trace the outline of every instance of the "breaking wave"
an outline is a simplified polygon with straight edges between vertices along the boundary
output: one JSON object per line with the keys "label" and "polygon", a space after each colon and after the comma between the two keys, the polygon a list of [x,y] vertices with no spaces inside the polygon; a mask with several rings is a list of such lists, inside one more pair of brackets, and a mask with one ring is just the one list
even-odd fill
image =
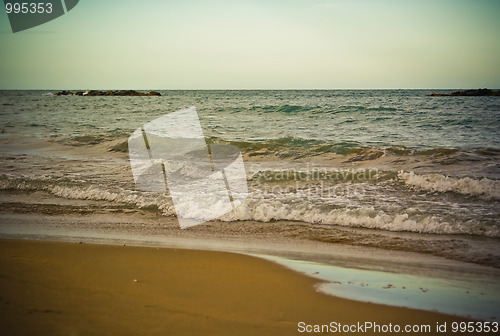
{"label": "breaking wave", "polygon": [[456,225],[436,216],[422,215],[415,215],[410,211],[396,214],[392,214],[370,207],[364,207],[352,209],[346,208],[336,209],[326,212],[317,207],[305,205],[301,206],[285,204],[278,202],[265,201],[254,204],[243,204],[234,211],[223,216],[219,219],[226,221],[243,220],[250,220],[268,222],[275,220],[301,221],[314,224],[335,225],[347,227],[378,229],[389,231],[400,231],[421,233],[444,234],[462,234],[483,235],[493,237],[500,237],[500,231],[498,227],[485,225],[479,222],[471,222],[466,225]]}
{"label": "breaking wave", "polygon": [[[222,216],[217,220],[226,221],[251,221],[268,222],[281,220],[302,222],[321,225],[335,225],[347,227],[434,234],[462,234],[495,237],[500,237],[500,227],[490,221],[469,218],[459,222],[444,215],[427,213],[410,208],[399,208],[395,210],[383,209],[368,205],[356,206],[338,203],[330,209],[320,202],[315,204],[303,199],[288,200],[274,197],[260,198],[250,194],[246,202],[232,211]],[[25,176],[17,177],[2,174],[0,178],[0,190],[43,191],[62,198],[101,201],[133,205],[138,208],[156,208],[163,216],[172,216],[176,214],[171,198],[164,193],[146,192],[117,188],[110,190],[98,185],[84,185],[69,181],[62,181],[49,178]],[[413,188],[441,192],[455,192],[467,195],[476,195],[493,199],[500,199],[498,181],[485,179],[477,180],[470,178],[456,179],[437,174],[419,175],[412,173],[399,172],[398,178]],[[205,213],[204,218],[213,218],[210,213]],[[220,213],[214,204],[213,213]]]}
{"label": "breaking wave", "polygon": [[25,176],[21,178],[11,178],[3,174],[0,178],[0,190],[5,190],[40,191],[44,191],[56,196],[68,199],[91,200],[130,204],[139,208],[156,207],[165,215],[171,215],[175,214],[170,198],[166,195],[161,193],[150,193],[120,189],[113,191],[106,190],[94,185],[82,186],[74,184],[64,184],[48,179],[44,179],[39,177],[35,179]]}
{"label": "breaking wave", "polygon": [[500,199],[500,181],[486,178],[478,179],[467,177],[460,178],[450,177],[440,174],[433,174],[419,175],[412,172],[405,172],[401,171],[397,176],[407,185],[420,190],[436,192],[452,192],[470,196],[478,196],[484,199],[492,200],[496,200]]}

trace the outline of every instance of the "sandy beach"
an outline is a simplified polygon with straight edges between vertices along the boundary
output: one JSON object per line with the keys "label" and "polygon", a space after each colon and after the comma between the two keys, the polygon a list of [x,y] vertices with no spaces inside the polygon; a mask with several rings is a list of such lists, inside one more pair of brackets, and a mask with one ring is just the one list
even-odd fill
{"label": "sandy beach", "polygon": [[[434,335],[436,322],[450,324],[464,319],[437,313],[351,301],[319,293],[314,289],[318,281],[262,259],[232,253],[191,250],[16,240],[0,240],[0,259],[0,316],[3,333],[10,335],[108,335],[112,334],[131,335],[287,335],[298,334],[299,321],[308,325],[337,323],[352,324],[371,322],[383,325],[430,325]],[[379,334],[368,330],[365,334]]]}

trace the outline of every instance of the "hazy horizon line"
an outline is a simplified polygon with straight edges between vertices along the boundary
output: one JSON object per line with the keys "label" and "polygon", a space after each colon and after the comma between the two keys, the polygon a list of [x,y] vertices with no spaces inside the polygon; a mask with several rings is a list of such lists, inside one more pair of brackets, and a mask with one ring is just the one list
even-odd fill
{"label": "hazy horizon line", "polygon": [[74,88],[52,88],[48,89],[44,88],[0,88],[0,91],[91,91],[89,90],[104,91],[128,90],[149,91],[153,90],[160,91],[309,91],[318,91],[349,90],[472,90],[481,89],[500,90],[499,88],[475,87],[470,87],[440,88],[436,87],[434,88],[171,88],[167,89],[153,88],[97,88],[90,89]]}

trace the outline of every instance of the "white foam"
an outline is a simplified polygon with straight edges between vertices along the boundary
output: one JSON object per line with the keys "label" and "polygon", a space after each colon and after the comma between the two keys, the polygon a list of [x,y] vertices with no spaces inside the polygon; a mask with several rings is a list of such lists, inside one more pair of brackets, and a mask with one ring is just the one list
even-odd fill
{"label": "white foam", "polygon": [[[232,221],[249,220],[267,222],[274,220],[283,220],[300,221],[308,223],[383,230],[438,234],[469,234],[494,237],[500,237],[500,228],[496,225],[490,225],[483,223],[480,219],[463,222],[450,222],[445,219],[435,215],[423,214],[413,208],[403,209],[378,209],[372,206],[348,206],[331,210],[326,210],[319,204],[313,204],[306,200],[294,199],[292,203],[285,199],[279,199],[272,196],[265,198],[257,198],[250,195],[247,201],[232,211],[218,218],[224,221]],[[163,193],[145,192],[118,189],[111,191],[94,185],[84,186],[53,184],[53,181],[42,179],[31,179],[25,176],[21,179],[4,176],[0,181],[0,189],[41,190],[64,198],[73,199],[99,200],[125,204],[131,204],[141,208],[155,205],[163,214],[168,216],[177,214],[169,197]],[[432,186],[439,185],[449,187],[439,190],[446,191],[451,187],[456,188],[462,187],[469,192],[473,190],[480,195],[489,192],[492,196],[492,190],[486,188],[484,179],[480,181],[453,183],[441,176],[436,179],[442,184],[426,182],[425,176],[419,176],[412,173],[400,173],[401,178],[410,183],[417,181],[422,181]],[[208,209],[206,213],[199,213],[200,218],[216,218],[211,213],[218,213],[220,204],[214,204],[213,209]],[[468,187],[468,183],[474,186],[480,185],[482,189],[472,189]]]}
{"label": "white foam", "polygon": [[244,204],[231,213],[221,217],[221,220],[229,221],[236,220],[252,220],[266,222],[273,220],[286,220],[301,221],[311,223],[336,225],[348,227],[379,229],[390,231],[400,231],[439,234],[473,234],[500,237],[500,230],[495,226],[487,226],[480,223],[452,224],[436,216],[413,216],[407,212],[400,212],[394,215],[372,207],[348,208],[335,209],[327,212],[309,204],[284,204],[278,201],[263,200],[252,204]]}
{"label": "white foam", "polygon": [[93,200],[100,201],[104,201],[127,204],[131,204],[137,207],[142,208],[152,206],[156,206],[165,215],[171,215],[175,214],[169,197],[161,193],[149,193],[118,189],[115,191],[110,191],[102,189],[97,186],[70,186],[50,183],[50,181],[43,178],[33,179],[25,175],[23,178],[8,178],[0,179],[0,190],[14,189],[19,190],[37,190],[44,191],[57,196],[68,199]]}
{"label": "white foam", "polygon": [[437,192],[453,192],[465,195],[480,196],[485,199],[489,199],[496,200],[500,199],[500,181],[493,180],[486,178],[480,179],[474,179],[469,177],[459,178],[454,178],[439,174],[433,174],[419,175],[412,172],[399,171],[398,176],[405,184],[421,190]]}

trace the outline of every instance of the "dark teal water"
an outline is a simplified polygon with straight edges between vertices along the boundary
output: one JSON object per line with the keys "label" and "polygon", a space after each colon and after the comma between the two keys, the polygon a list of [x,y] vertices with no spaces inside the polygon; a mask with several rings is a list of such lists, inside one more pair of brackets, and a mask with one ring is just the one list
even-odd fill
{"label": "dark teal water", "polygon": [[50,91],[1,91],[0,96],[1,130],[8,134],[31,134],[42,137],[50,135],[69,135],[103,133],[129,133],[144,123],[167,113],[191,106],[196,106],[206,135],[230,140],[251,141],[262,141],[281,138],[294,138],[324,141],[330,143],[349,143],[366,146],[403,146],[411,148],[445,148],[474,149],[481,148],[500,149],[500,100],[496,97],[428,97],[432,90],[391,90],[267,91],[162,91],[163,97],[95,97],[53,96]]}
{"label": "dark teal water", "polygon": [[[430,97],[431,90],[362,90],[288,91],[161,91],[162,97],[106,97],[56,96],[50,91],[0,91],[0,188],[6,190],[43,191],[67,199],[89,199],[131,204],[137,207],[155,206],[165,215],[176,215],[168,196],[138,191],[134,185],[124,144],[135,129],[156,118],[189,106],[196,106],[207,141],[235,143],[244,154],[250,194],[245,204],[224,216],[222,220],[253,220],[258,221],[295,220],[313,224],[368,228],[377,230],[500,237],[500,97]],[[368,169],[379,173],[375,177],[352,178],[354,169]],[[307,172],[305,179],[286,174],[303,169]],[[333,173],[337,172],[336,178],[325,178]]]}

